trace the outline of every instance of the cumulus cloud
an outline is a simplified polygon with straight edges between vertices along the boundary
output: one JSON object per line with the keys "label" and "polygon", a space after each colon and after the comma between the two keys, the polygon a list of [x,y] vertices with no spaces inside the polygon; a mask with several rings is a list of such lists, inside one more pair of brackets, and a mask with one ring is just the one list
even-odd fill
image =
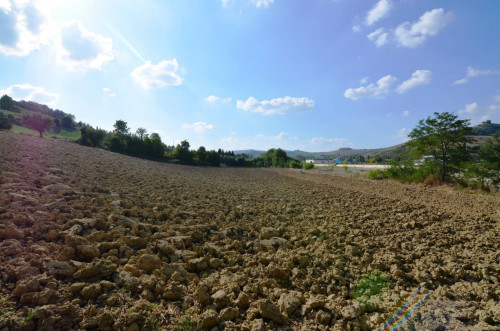
{"label": "cumulus cloud", "polygon": [[410,111],[406,110],[402,112],[402,116],[406,116],[405,117],[410,115]]}
{"label": "cumulus cloud", "polygon": [[381,98],[388,94],[392,85],[398,80],[390,74],[379,79],[376,84],[370,84],[366,86],[362,86],[358,88],[350,88],[345,91],[344,96],[349,99],[356,100],[368,97],[373,98]]}
{"label": "cumulus cloud", "polygon": [[230,97],[223,98],[213,95],[209,95],[205,100],[210,103],[215,103],[219,101],[223,103],[228,103],[232,101],[232,98]]}
{"label": "cumulus cloud", "polygon": [[81,70],[92,69],[99,69],[106,63],[110,61],[114,58],[113,52],[112,39],[91,32],[84,27],[80,22],[73,20],[62,25],[60,32],[57,55],[60,63],[72,70],[83,69]]}
{"label": "cumulus cloud", "polygon": [[216,127],[212,124],[208,124],[205,122],[200,121],[190,124],[185,123],[182,126],[183,129],[191,129],[197,132],[202,133],[213,129]]}
{"label": "cumulus cloud", "polygon": [[432,72],[429,70],[416,70],[412,75],[412,77],[404,82],[396,88],[396,91],[401,94],[405,93],[409,90],[419,86],[428,84],[431,82],[432,78]]}
{"label": "cumulus cloud", "polygon": [[386,33],[384,28],[380,28],[367,35],[367,38],[372,41],[374,42],[377,47],[380,47],[384,45],[388,42],[388,35],[387,31]]}
{"label": "cumulus cloud", "polygon": [[0,91],[0,95],[6,94],[16,100],[34,101],[51,106],[55,105],[59,98],[59,94],[49,92],[45,90],[45,88],[28,84],[16,84],[10,86],[5,89]]}
{"label": "cumulus cloud", "polygon": [[39,48],[43,45],[49,43],[51,36],[52,26],[47,14],[33,1],[9,1],[4,0],[0,2],[0,53],[9,56],[24,56]]}
{"label": "cumulus cloud", "polygon": [[392,1],[388,0],[379,0],[374,6],[371,10],[367,13],[365,21],[366,25],[370,26],[371,25],[388,15],[393,6],[393,5]]}
{"label": "cumulus cloud", "polygon": [[[251,0],[251,1],[257,8],[261,7],[266,8],[275,1],[273,0]],[[224,3],[224,0],[223,1]]]}
{"label": "cumulus cloud", "polygon": [[248,98],[246,101],[237,100],[237,108],[241,109],[245,111],[256,112],[261,113],[265,115],[280,114],[296,113],[308,111],[313,109],[315,104],[313,100],[305,97],[297,98],[286,96],[282,98],[277,98],[269,100],[264,100],[260,101],[253,97]]}
{"label": "cumulus cloud", "polygon": [[459,110],[458,114],[466,118],[471,120],[471,125],[476,125],[482,123],[483,121],[490,120],[493,122],[500,122],[500,104],[495,104],[485,107],[480,107],[477,102],[473,102],[464,106],[464,108]]}
{"label": "cumulus cloud", "polygon": [[176,59],[164,60],[155,65],[148,61],[144,64],[134,69],[131,75],[145,89],[153,89],[168,86],[178,86],[182,84],[182,79],[177,72],[178,70],[178,63]]}
{"label": "cumulus cloud", "polygon": [[435,35],[442,29],[452,21],[454,17],[453,13],[449,12],[445,13],[443,8],[438,8],[425,12],[416,23],[405,22],[401,24],[395,29],[394,34],[399,45],[412,48],[422,45],[426,40],[427,38]]}
{"label": "cumulus cloud", "polygon": [[454,82],[454,85],[458,85],[467,83],[469,80],[471,78],[483,76],[498,75],[500,75],[500,71],[498,70],[483,70],[475,69],[469,66],[466,70],[466,77],[462,79],[458,80]]}

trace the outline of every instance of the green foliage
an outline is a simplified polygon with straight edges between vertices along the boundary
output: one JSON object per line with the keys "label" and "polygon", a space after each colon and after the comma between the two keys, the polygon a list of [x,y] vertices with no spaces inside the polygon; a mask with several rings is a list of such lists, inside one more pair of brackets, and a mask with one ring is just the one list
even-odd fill
{"label": "green foliage", "polygon": [[1,294],[0,295],[0,321],[7,320],[15,313],[15,304],[8,300],[8,298]]}
{"label": "green foliage", "polygon": [[193,164],[194,158],[194,152],[190,151],[189,149],[190,145],[188,141],[187,140],[183,140],[180,144],[178,144],[174,150],[173,155],[173,157],[183,164]]}
{"label": "green foliage", "polygon": [[310,170],[314,168],[314,164],[312,163],[302,163],[302,166],[304,170]]}
{"label": "green foliage", "polygon": [[114,128],[114,133],[124,135],[128,133],[129,131],[129,129],[126,122],[122,120],[117,120],[113,126]]}
{"label": "green foliage", "polygon": [[35,114],[23,116],[23,124],[27,127],[38,132],[39,132],[40,137],[42,137],[42,133],[49,130],[53,125],[53,120],[50,118],[35,113]]}
{"label": "green foliage", "polygon": [[9,96],[7,95],[3,95],[0,99],[0,109],[11,111],[13,110],[15,105],[15,101]]}
{"label": "green foliage", "polygon": [[451,179],[451,176],[457,173],[460,169],[459,164],[469,159],[470,153],[468,146],[472,141],[467,135],[471,133],[472,129],[469,125],[469,120],[458,120],[458,116],[447,112],[439,113],[435,112],[433,118],[429,117],[425,120],[420,120],[418,125],[410,132],[409,136],[412,140],[406,144],[414,148],[419,155],[430,155],[433,157],[429,163],[434,172],[438,174],[439,181],[442,183]]}
{"label": "green foliage", "polygon": [[381,293],[383,289],[387,288],[389,279],[386,275],[379,271],[374,270],[360,280],[352,291],[351,296],[355,299],[368,299],[373,296],[377,295]]}
{"label": "green foliage", "polygon": [[79,142],[83,145],[93,147],[97,147],[101,145],[101,143],[105,137],[107,132],[103,131],[105,130],[95,129],[90,126],[83,126],[80,128],[81,136]]}
{"label": "green foliage", "polygon": [[0,112],[0,130],[6,129],[4,130],[10,130],[12,127],[12,122],[6,114],[2,112]]}
{"label": "green foliage", "polygon": [[380,180],[386,178],[387,178],[385,171],[384,171],[380,169],[376,169],[374,170],[369,170],[367,176],[369,179],[376,180]]}

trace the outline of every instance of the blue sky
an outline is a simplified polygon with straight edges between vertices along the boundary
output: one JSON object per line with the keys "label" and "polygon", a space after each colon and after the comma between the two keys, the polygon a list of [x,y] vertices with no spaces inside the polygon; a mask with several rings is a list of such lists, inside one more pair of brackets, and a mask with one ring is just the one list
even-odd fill
{"label": "blue sky", "polygon": [[187,139],[193,148],[262,149],[277,147],[310,151],[331,151],[340,147],[369,148],[386,147],[403,142],[417,122],[435,112],[454,112],[476,124],[485,120],[500,121],[500,2],[456,0],[189,0],[150,1],[0,0],[0,93],[6,93],[17,99],[34,100],[75,115],[77,119],[109,130],[117,119],[126,120],[133,131],[140,127],[159,133],[167,144]]}

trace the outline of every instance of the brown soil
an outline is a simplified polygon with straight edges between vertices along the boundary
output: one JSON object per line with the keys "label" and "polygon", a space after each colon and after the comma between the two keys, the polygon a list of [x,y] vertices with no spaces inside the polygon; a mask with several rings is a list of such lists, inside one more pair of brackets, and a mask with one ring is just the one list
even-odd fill
{"label": "brown soil", "polygon": [[[494,197],[466,194],[446,189],[437,189],[290,170],[212,168],[188,167],[147,161],[64,142],[0,131],[0,330],[109,329],[135,330],[148,329],[188,329],[202,328],[256,330],[274,329],[367,330],[375,328],[388,318],[426,276],[429,295],[403,325],[404,329],[415,330],[496,330],[500,327],[499,244],[500,200]],[[370,277],[379,282],[380,288],[360,290]]]}

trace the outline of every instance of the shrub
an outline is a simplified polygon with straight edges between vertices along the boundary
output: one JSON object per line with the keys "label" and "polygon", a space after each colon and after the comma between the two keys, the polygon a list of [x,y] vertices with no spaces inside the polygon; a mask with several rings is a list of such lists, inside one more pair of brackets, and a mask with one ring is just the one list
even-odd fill
{"label": "shrub", "polygon": [[314,168],[314,164],[312,163],[303,163],[303,169],[306,170],[310,170]]}
{"label": "shrub", "polygon": [[4,129],[9,130],[12,128],[12,122],[4,113],[0,112],[0,129]]}
{"label": "shrub", "polygon": [[368,174],[367,175],[369,179],[376,180],[380,180],[386,178],[388,178],[387,177],[384,171],[379,169],[374,169],[376,170],[369,170]]}

